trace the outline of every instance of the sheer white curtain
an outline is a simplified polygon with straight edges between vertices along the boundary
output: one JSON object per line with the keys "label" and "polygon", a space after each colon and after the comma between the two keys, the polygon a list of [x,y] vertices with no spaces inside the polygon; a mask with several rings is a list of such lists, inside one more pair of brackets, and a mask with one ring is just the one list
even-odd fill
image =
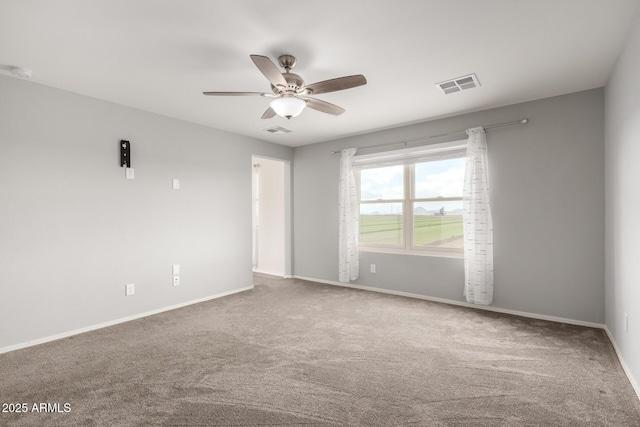
{"label": "sheer white curtain", "polygon": [[357,279],[359,275],[359,258],[358,249],[359,227],[359,206],[356,191],[356,187],[355,176],[352,164],[352,159],[357,150],[353,148],[341,150],[339,193],[339,281],[346,282]]}
{"label": "sheer white curtain", "polygon": [[464,255],[465,281],[464,294],[468,302],[477,304],[488,305],[493,302],[493,226],[489,199],[487,147],[485,133],[482,127],[467,129],[468,138],[467,147],[467,160],[463,193]]}

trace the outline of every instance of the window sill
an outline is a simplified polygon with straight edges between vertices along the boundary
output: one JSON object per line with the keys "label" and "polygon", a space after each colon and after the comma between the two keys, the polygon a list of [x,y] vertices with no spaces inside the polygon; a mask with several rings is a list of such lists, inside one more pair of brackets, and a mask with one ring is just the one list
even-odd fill
{"label": "window sill", "polygon": [[445,258],[463,259],[465,255],[461,252],[438,251],[436,250],[426,251],[422,251],[416,250],[410,251],[403,249],[384,248],[372,247],[364,247],[360,246],[358,251],[362,252],[383,253],[416,256],[438,257]]}

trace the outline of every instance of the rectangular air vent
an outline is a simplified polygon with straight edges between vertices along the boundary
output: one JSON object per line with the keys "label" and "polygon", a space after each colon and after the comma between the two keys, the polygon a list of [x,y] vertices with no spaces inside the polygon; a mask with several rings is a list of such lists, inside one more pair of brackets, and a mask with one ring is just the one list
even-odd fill
{"label": "rectangular air vent", "polygon": [[292,130],[279,126],[275,126],[275,127],[264,129],[266,131],[275,134],[281,134],[290,133],[293,131]]}
{"label": "rectangular air vent", "polygon": [[480,84],[475,74],[471,74],[469,75],[460,77],[442,82],[435,84],[446,94],[448,94],[480,86]]}

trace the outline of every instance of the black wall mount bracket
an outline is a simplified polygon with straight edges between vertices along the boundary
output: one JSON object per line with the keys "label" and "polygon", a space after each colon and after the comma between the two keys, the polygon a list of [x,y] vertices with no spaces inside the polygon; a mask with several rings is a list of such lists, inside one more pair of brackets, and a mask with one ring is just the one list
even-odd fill
{"label": "black wall mount bracket", "polygon": [[130,141],[122,140],[120,142],[120,163],[121,167],[131,168]]}

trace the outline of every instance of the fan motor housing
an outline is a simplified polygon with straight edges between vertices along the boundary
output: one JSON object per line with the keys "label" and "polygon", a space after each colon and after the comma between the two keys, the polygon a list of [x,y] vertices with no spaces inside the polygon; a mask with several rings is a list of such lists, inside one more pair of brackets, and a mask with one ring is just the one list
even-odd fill
{"label": "fan motor housing", "polygon": [[[298,75],[294,73],[284,72],[286,73],[282,73],[283,77],[284,77],[288,84],[286,90],[289,91],[293,91],[297,92],[301,88],[304,86],[304,80]],[[278,89],[271,84],[273,90],[277,93],[279,93]]]}
{"label": "fan motor housing", "polygon": [[290,88],[297,90],[302,87],[304,86],[304,80],[298,75],[294,73],[283,73],[283,75],[285,79],[288,83]]}

